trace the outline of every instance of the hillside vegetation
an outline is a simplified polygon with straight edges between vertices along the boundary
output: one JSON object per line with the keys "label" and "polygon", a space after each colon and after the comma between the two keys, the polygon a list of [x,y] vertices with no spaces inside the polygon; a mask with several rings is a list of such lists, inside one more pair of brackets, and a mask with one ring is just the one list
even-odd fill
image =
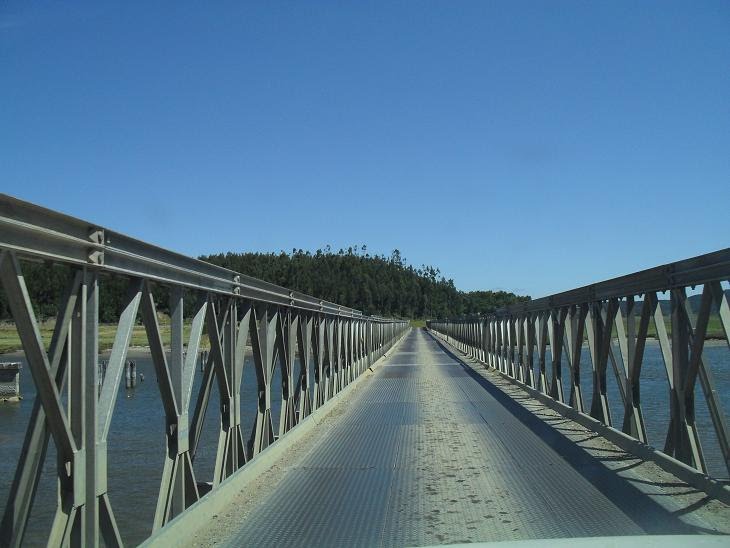
{"label": "hillside vegetation", "polygon": [[465,314],[486,313],[511,303],[530,298],[503,291],[484,291],[464,292],[457,289],[453,281],[442,276],[438,268],[424,265],[415,267],[407,262],[396,249],[389,256],[369,254],[365,246],[335,252],[328,248],[313,253],[296,249],[289,253],[227,253],[199,257],[206,261],[349,307],[361,310],[366,314],[410,318],[450,317]]}
{"label": "hillside vegetation", "polygon": [[[417,268],[407,263],[396,249],[389,256],[369,254],[364,246],[335,252],[328,248],[313,253],[296,249],[289,253],[226,253],[203,256],[200,259],[295,290],[362,311],[366,314],[405,318],[430,318],[459,316],[465,314],[486,313],[511,303],[530,298],[502,291],[486,291],[464,292],[457,289],[453,281],[442,276],[438,268],[424,265]],[[70,275],[68,267],[41,263],[23,262],[23,270],[27,286],[37,314],[41,319],[53,318]],[[103,324],[117,321],[127,287],[126,281],[118,277],[104,279],[100,286],[100,319]],[[155,291],[160,313],[168,312],[166,290],[159,286]],[[11,320],[4,293],[0,289],[0,321]]]}

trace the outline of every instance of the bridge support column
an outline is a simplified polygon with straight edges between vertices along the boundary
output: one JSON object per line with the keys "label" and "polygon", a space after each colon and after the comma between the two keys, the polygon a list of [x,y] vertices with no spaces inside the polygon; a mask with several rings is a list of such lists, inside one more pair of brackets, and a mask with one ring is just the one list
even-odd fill
{"label": "bridge support column", "polygon": [[[313,327],[314,321],[312,315],[300,312],[298,316],[297,326],[298,332],[298,348],[300,364],[300,373],[297,383],[297,388],[298,392],[296,397],[298,412],[298,417],[297,422],[299,422],[308,416],[312,410],[312,397],[311,390],[313,386],[316,393],[317,388],[317,383],[312,383],[311,373],[312,363],[312,347]],[[316,360],[315,367],[317,367]]]}
{"label": "bridge support column", "polygon": [[568,310],[565,307],[558,310],[551,310],[549,320],[549,334],[552,362],[549,395],[554,399],[560,402],[564,402],[564,396],[562,382],[562,359],[565,324]]}
{"label": "bridge support column", "polygon": [[603,316],[601,303],[593,303],[589,309],[588,321],[589,325],[589,347],[591,351],[594,378],[593,387],[593,394],[590,415],[611,427],[611,418],[606,389],[606,372],[610,349],[612,328],[615,317],[618,310],[618,299],[609,299],[605,316]]}
{"label": "bridge support column", "polygon": [[581,356],[583,343],[585,332],[585,326],[588,309],[587,305],[572,305],[568,318],[566,322],[566,338],[568,349],[568,364],[570,369],[571,389],[569,403],[573,408],[580,412],[584,412],[584,408],[581,384]]}
{"label": "bridge support column", "polygon": [[[671,324],[672,328],[670,394],[670,423],[664,448],[664,452],[707,474],[707,469],[695,423],[694,388],[699,369],[712,300],[710,289],[705,287],[697,317],[697,332],[693,331],[685,308],[686,294],[684,289],[674,289],[671,293]],[[690,361],[690,343],[692,356]]]}
{"label": "bridge support column", "polygon": [[326,381],[325,401],[327,401],[335,394],[336,372],[336,342],[335,338],[336,326],[336,319],[333,318],[326,320],[326,359],[325,363]]}
{"label": "bridge support column", "polygon": [[539,378],[534,381],[540,384],[536,387],[542,392],[546,394],[549,392],[546,375],[546,356],[547,334],[547,312],[538,313],[536,321],[536,340],[538,352]]}
{"label": "bridge support column", "polygon": [[[98,274],[93,270],[83,268],[76,271],[62,300],[49,351],[45,351],[19,261],[13,253],[3,252],[0,256],[0,277],[38,392],[0,530],[0,538],[5,546],[19,546],[22,542],[45,459],[49,438],[53,437],[58,455],[59,505],[53,522],[49,539],[49,545],[98,546],[100,529],[108,546],[116,546],[121,542],[106,491],[106,445],[97,427],[97,410],[106,410],[105,405],[99,406],[98,356]],[[66,413],[61,403],[61,390],[68,373],[69,408]],[[108,379],[101,392],[111,383]]]}
{"label": "bridge support column", "polygon": [[253,457],[270,445],[274,440],[273,426],[271,416],[271,406],[270,383],[274,367],[277,320],[278,312],[271,312],[267,305],[262,305],[261,310],[257,312],[258,331],[252,342],[256,367],[259,396],[257,416],[253,441]]}
{"label": "bridge support column", "polygon": [[[163,348],[161,340],[153,343],[158,352],[153,354],[153,359],[161,362],[156,368],[164,367],[165,371],[169,372],[160,377],[158,372],[158,381],[167,417],[167,448],[162,478],[152,530],[157,530],[198,500],[200,495],[194,473],[190,451],[191,441],[191,433],[189,429],[189,409],[191,390],[204,323],[208,306],[206,302],[199,306],[193,319],[187,350],[187,355],[183,350],[183,292],[181,287],[172,287],[170,293],[171,338],[169,363],[162,361],[165,356],[159,357],[159,350]],[[151,313],[157,314],[151,305],[146,305],[146,321],[151,321]]]}
{"label": "bridge support column", "polygon": [[[293,381],[293,365],[296,341],[296,316],[292,317],[291,312],[287,310],[280,310],[278,314],[277,330],[276,334],[277,338],[275,362],[278,362],[281,375],[281,403],[278,438],[282,436],[296,425],[296,416],[292,389]],[[270,380],[273,380],[276,363],[274,362]]]}
{"label": "bridge support column", "polygon": [[22,399],[19,380],[20,374],[20,370],[22,366],[20,362],[6,362],[0,364],[0,401],[16,402]]}
{"label": "bridge support column", "polygon": [[[180,455],[187,457],[189,438],[187,432],[187,412],[182,413],[184,379],[194,374],[197,351],[188,357],[188,371],[184,371],[182,344],[182,291],[172,291],[170,304],[171,314],[171,346],[170,361],[168,362],[157,319],[157,311],[149,284],[145,283],[142,298],[142,314],[164,410],[166,425],[165,432],[167,444],[160,489],[153,524],[153,530],[157,530],[178,513],[184,509],[185,505],[180,499],[185,489],[185,481],[192,472],[192,464],[188,465]],[[198,320],[202,325],[202,317]]]}
{"label": "bridge support column", "polygon": [[325,352],[326,338],[325,333],[326,329],[324,316],[320,314],[316,318],[313,350],[314,358],[315,376],[314,380],[315,384],[314,389],[314,409],[317,409],[323,405],[326,399],[326,387],[325,358]]}
{"label": "bridge support column", "polygon": [[344,361],[343,320],[339,317],[334,320],[334,327],[333,331],[334,341],[333,345],[332,376],[332,392],[329,397],[331,397],[340,392],[342,388],[342,382],[344,374]]}

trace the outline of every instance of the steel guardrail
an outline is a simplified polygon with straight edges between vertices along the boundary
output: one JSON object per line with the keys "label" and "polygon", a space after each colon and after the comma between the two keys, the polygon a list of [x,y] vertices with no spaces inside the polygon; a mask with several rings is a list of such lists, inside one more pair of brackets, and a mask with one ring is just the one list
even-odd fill
{"label": "steel guardrail", "polygon": [[[507,307],[482,317],[427,321],[428,327],[464,352],[506,375],[611,427],[613,423],[607,392],[607,373],[610,363],[623,407],[623,422],[615,427],[642,443],[648,442],[641,396],[641,371],[651,324],[659,344],[667,378],[669,421],[663,452],[705,474],[708,470],[696,421],[695,386],[699,385],[710,415],[713,431],[727,469],[730,473],[730,438],[727,421],[712,373],[704,355],[705,341],[710,317],[717,317],[726,343],[730,346],[730,311],[727,294],[722,285],[730,280],[730,252],[728,248]],[[590,409],[585,408],[581,384],[582,372],[581,359],[585,342],[589,353],[592,395]],[[567,364],[569,393],[567,400],[563,386],[563,363]],[[664,310],[658,294],[669,292],[669,314]],[[696,310],[690,303],[688,289],[700,294]]]}
{"label": "steel guardrail", "polygon": [[[56,445],[59,499],[48,542],[48,546],[99,546],[121,546],[123,542],[108,495],[107,440],[132,333],[139,317],[146,332],[165,416],[166,453],[155,513],[150,518],[154,533],[242,467],[358,377],[404,334],[408,322],[373,316],[170,251],[98,225],[0,194],[0,280],[37,390],[37,394],[0,529],[0,545],[19,547],[29,526],[49,440]],[[59,307],[50,348],[46,350],[22,271],[27,260],[55,262],[70,267],[67,288]],[[127,295],[120,309],[116,335],[103,379],[99,372],[99,289],[109,277],[127,280]],[[192,466],[199,448],[204,419],[214,387],[219,393],[220,430],[213,477],[198,478]],[[243,368],[247,356],[252,356],[256,375],[257,412],[253,424],[243,424],[240,410]],[[169,289],[170,343],[166,345],[161,336],[153,284]],[[193,398],[192,389],[204,329],[211,344],[197,398]],[[281,375],[281,411],[276,432],[272,418],[272,381],[277,370]],[[184,310],[186,292],[198,295],[191,311]],[[299,376],[293,375],[296,356],[300,363]]]}

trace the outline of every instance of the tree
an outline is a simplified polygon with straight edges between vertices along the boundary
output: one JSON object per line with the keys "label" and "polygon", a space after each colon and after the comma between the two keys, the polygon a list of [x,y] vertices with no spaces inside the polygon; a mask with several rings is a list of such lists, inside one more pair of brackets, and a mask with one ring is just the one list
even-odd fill
{"label": "tree", "polygon": [[[353,246],[333,252],[329,245],[313,253],[295,248],[291,252],[267,253],[222,253],[200,257],[200,259],[235,271],[361,311],[365,314],[411,318],[441,318],[468,315],[483,315],[514,302],[522,301],[530,298],[503,291],[474,291],[466,293],[458,290],[451,279],[445,279],[437,268],[426,265],[416,268],[408,264],[397,248],[389,256],[368,254],[366,246]],[[23,269],[37,315],[41,318],[54,317],[71,272],[68,267],[43,263],[23,262]],[[129,283],[124,277],[104,277],[100,285],[100,319],[104,322],[115,322],[118,318]],[[160,312],[168,312],[168,289],[162,285],[154,285],[153,290]],[[0,320],[10,318],[5,297],[0,290]],[[185,291],[186,310],[193,310],[192,301],[198,297],[192,292]]]}

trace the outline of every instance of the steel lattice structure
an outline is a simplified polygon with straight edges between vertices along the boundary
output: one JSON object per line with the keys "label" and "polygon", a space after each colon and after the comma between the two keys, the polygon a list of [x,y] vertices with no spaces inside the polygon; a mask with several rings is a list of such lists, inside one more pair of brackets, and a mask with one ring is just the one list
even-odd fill
{"label": "steel lattice structure", "polygon": [[[662,452],[706,474],[707,469],[695,420],[695,385],[699,381],[726,466],[730,472],[730,439],[727,423],[710,369],[703,359],[707,327],[714,304],[727,342],[730,346],[730,307],[721,283],[730,279],[730,248],[661,266],[509,307],[484,318],[430,321],[429,327],[467,354],[506,375],[610,426],[612,422],[607,393],[607,378],[609,363],[615,376],[624,409],[624,420],[618,429],[643,443],[648,443],[641,401],[641,369],[650,323],[654,324],[668,380],[670,420]],[[581,384],[581,359],[585,338],[588,344],[592,381],[591,408],[585,410]],[[657,293],[670,292],[670,332],[666,329],[665,317]],[[692,310],[686,292],[701,286],[699,309]],[[567,402],[562,379],[563,358],[568,365],[569,392]],[[546,370],[547,348],[552,356],[550,371]]]}
{"label": "steel lattice structure", "polygon": [[[356,311],[153,246],[119,233],[0,194],[0,277],[37,391],[37,395],[0,530],[0,543],[18,547],[26,530],[50,439],[57,448],[59,500],[48,545],[98,546],[102,538],[107,547],[123,545],[107,492],[107,439],[132,332],[139,316],[147,334],[165,415],[166,456],[152,530],[157,530],[205,494],[193,466],[210,397],[215,386],[220,396],[218,443],[212,489],[325,403],[384,354],[407,329],[407,322],[366,316]],[[21,259],[46,260],[70,266],[68,288],[59,308],[50,348],[46,352],[24,278]],[[110,274],[128,279],[128,293],[122,307],[109,362],[99,390],[99,288]],[[258,403],[256,420],[250,438],[241,422],[240,399],[246,345],[251,347],[257,382]],[[169,290],[171,342],[167,348],[161,337],[152,285],[162,285]],[[191,414],[193,376],[204,328],[212,346],[203,373],[203,381]],[[278,432],[273,432],[271,383],[278,367],[281,374],[282,405]],[[198,297],[192,316],[188,339],[184,340],[184,291]],[[294,379],[294,359],[298,353],[301,373]],[[67,390],[68,410],[61,400]]]}

